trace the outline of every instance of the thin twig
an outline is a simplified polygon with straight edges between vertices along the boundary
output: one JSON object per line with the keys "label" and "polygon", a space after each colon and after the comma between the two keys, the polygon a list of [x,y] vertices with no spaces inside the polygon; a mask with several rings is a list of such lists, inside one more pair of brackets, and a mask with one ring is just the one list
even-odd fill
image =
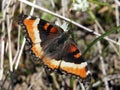
{"label": "thin twig", "polygon": [[19,53],[15,66],[15,71],[18,67],[19,63],[23,50],[25,45],[26,39],[24,37],[23,42]]}
{"label": "thin twig", "polygon": [[[117,2],[114,3],[116,3],[115,8],[116,21],[116,25],[119,26],[120,25],[119,18],[119,5],[118,7]],[[118,0],[114,0],[116,1]]]}
{"label": "thin twig", "polygon": [[5,37],[5,30],[4,32],[5,28],[5,22],[2,22],[2,29],[3,35],[1,37],[1,53],[0,58],[1,56],[0,60],[1,58],[0,65],[0,81],[2,79],[4,68],[3,67],[4,59],[4,55],[5,43],[4,39]]}
{"label": "thin twig", "polygon": [[[101,31],[103,33],[105,33],[105,31],[98,21],[99,20],[95,19],[95,22],[98,27]],[[114,45],[113,43],[109,42],[109,43],[114,50],[117,54],[119,57],[119,53],[117,49]],[[106,36],[107,38],[109,37],[107,36]]]}
{"label": "thin twig", "polygon": [[120,1],[116,0],[115,1],[118,6],[120,6]]}
{"label": "thin twig", "polygon": [[[11,29],[12,29],[12,22],[11,23],[10,16],[8,14],[6,19],[7,19],[7,34],[8,34],[8,45],[9,45],[8,50],[9,51],[8,54],[9,54],[9,64],[10,64],[10,71],[13,71],[13,63],[12,64]],[[6,9],[7,12],[9,12],[9,5],[10,5],[10,1]],[[11,1],[11,0],[10,0]]]}
{"label": "thin twig", "polygon": [[[13,64],[15,64],[16,61],[17,61],[17,58],[18,58],[19,52],[20,51],[20,29],[22,28],[20,26],[18,26],[18,41],[17,41],[17,52],[16,52],[16,55],[14,56],[14,59],[13,59]],[[22,13],[22,6],[24,4],[20,3],[20,13]],[[19,63],[18,61],[17,63]],[[19,60],[18,60],[19,61]]]}
{"label": "thin twig", "polygon": [[[106,75],[105,66],[103,58],[103,57],[101,56],[102,52],[101,48],[102,50],[101,46],[100,41],[97,42],[98,48],[98,50],[100,55],[99,59],[100,57],[101,66],[102,72],[105,77]],[[104,78],[104,81],[106,90],[110,90],[109,89],[108,83],[106,78]],[[95,30],[98,31],[98,29],[96,25],[95,26]]]}
{"label": "thin twig", "polygon": [[83,84],[83,82],[82,84],[79,80],[79,83],[81,87],[82,90],[86,90]]}
{"label": "thin twig", "polygon": [[[26,42],[26,39],[24,38],[21,49],[20,50],[17,60],[15,67],[15,71],[16,70],[20,61],[21,56]],[[34,9],[34,7],[32,7],[30,14],[31,15],[33,15]],[[35,0],[32,2],[35,3],[37,1]],[[21,6],[21,13],[22,11],[22,4]]]}
{"label": "thin twig", "polygon": [[0,90],[2,90],[7,79],[9,74],[7,72],[7,76],[6,74],[5,78],[0,86]]}
{"label": "thin twig", "polygon": [[110,75],[103,77],[102,81],[98,80],[97,82],[93,83],[92,87],[96,87],[99,86],[103,81],[104,83],[104,79],[108,79],[106,80],[108,81],[116,79],[120,79],[120,74],[113,74],[115,75]]}
{"label": "thin twig", "polygon": [[[60,86],[58,82],[57,81],[57,77],[56,79],[55,73],[53,73],[51,74],[53,81],[53,82],[55,86],[57,89],[58,90],[60,90]],[[47,76],[48,76],[47,70],[46,72]]]}
{"label": "thin twig", "polygon": [[[4,51],[5,47],[5,40],[4,42],[5,34],[5,20],[4,22],[6,15],[6,10],[4,10],[2,9],[3,16],[2,19],[3,17],[2,27],[2,31],[3,35],[1,37],[1,55],[0,56],[1,56],[0,60],[1,58],[0,65],[0,81],[2,78],[4,70],[3,66],[4,60],[4,53],[5,49]],[[5,4],[5,0],[2,2],[2,8],[4,8],[3,4]]]}
{"label": "thin twig", "polygon": [[4,69],[3,67],[4,55],[4,49],[5,41],[2,39],[5,37],[4,33],[1,39],[1,53],[0,57],[1,55],[0,68],[0,80],[2,80],[3,73]]}
{"label": "thin twig", "polygon": [[55,8],[55,4],[53,0],[50,0],[52,7]]}
{"label": "thin twig", "polygon": [[[116,3],[115,7],[115,11],[116,21],[116,26],[119,26],[120,24],[119,11],[119,7],[120,5],[117,4],[120,3],[118,0],[115,0],[115,5]],[[120,42],[120,37],[118,37],[118,42]],[[119,50],[120,52],[120,48],[119,46]]]}

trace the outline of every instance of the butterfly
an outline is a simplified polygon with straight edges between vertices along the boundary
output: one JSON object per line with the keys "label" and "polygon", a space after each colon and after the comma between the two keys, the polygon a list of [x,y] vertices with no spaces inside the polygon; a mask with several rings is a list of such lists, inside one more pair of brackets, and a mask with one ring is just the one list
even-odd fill
{"label": "butterfly", "polygon": [[24,31],[25,36],[26,40],[27,41],[29,46],[30,46],[29,51],[34,58],[41,60],[44,64],[45,65],[49,68],[54,71],[59,71],[64,72],[71,75],[77,76],[78,78],[85,79],[91,76],[89,69],[88,71],[88,65],[84,58],[81,54],[79,49],[78,48],[76,44],[70,36],[70,32],[65,32],[63,29],[56,25],[52,23],[42,19],[33,16],[23,15],[25,14],[20,14],[18,22],[21,26]]}

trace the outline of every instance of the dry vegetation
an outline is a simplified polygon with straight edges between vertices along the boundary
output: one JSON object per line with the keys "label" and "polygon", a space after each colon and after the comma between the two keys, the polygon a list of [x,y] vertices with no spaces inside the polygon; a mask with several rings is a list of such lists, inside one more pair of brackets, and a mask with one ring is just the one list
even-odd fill
{"label": "dry vegetation", "polygon": [[[0,9],[0,66],[0,90],[86,90],[84,89],[93,90],[120,90],[120,34],[119,30],[120,18],[119,20],[120,15],[119,11],[120,4],[119,0],[88,0],[89,4],[87,8],[73,10],[75,4],[77,0],[30,0],[30,2],[25,0],[1,0],[0,3],[1,8]],[[29,55],[25,53],[25,41],[23,32],[21,28],[18,24],[18,15],[22,12],[29,15],[37,16],[48,21],[53,22],[57,21],[62,24],[65,20],[69,24],[68,28],[72,31],[72,36],[75,41],[78,45],[85,58],[89,65],[89,68],[92,74],[92,79],[89,86],[85,86],[77,80],[71,77],[58,74],[53,72],[53,73],[46,72],[44,68],[41,64],[41,62],[33,60]],[[99,38],[97,37],[102,36]]]}

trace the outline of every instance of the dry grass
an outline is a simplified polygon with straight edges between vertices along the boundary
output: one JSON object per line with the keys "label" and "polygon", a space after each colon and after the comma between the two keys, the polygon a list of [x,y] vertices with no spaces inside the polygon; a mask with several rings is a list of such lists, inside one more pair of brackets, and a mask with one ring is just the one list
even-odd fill
{"label": "dry grass", "polygon": [[80,48],[81,48],[81,52],[83,52],[89,44],[93,41],[98,37],[102,35],[109,30],[114,27],[115,28],[120,25],[119,12],[120,2],[117,0],[101,0],[101,2],[94,2],[94,0],[89,0],[90,5],[89,5],[88,9],[84,12],[72,10],[72,5],[74,4],[72,1],[68,0],[60,0],[60,2],[56,0],[48,0],[44,1],[40,0],[33,0],[33,2],[30,2],[26,0],[3,0],[1,1],[0,22],[0,77],[0,89],[3,90],[11,90],[9,89],[16,90],[49,90],[47,89],[56,90],[70,90],[74,89],[75,90],[79,90],[80,88],[83,90],[88,89],[99,90],[119,90],[120,88],[120,37],[119,29],[109,35],[110,36],[103,37],[103,39],[94,44],[86,54],[85,52],[85,56],[88,62],[89,62],[89,66],[92,73],[92,80],[90,84],[90,86],[85,86],[77,80],[73,78],[71,78],[57,74],[54,73],[50,74],[46,74],[45,69],[44,71],[44,66],[41,67],[41,65],[39,61],[35,61],[30,59],[29,57],[30,56],[25,54],[25,43],[26,41],[24,37],[23,32],[17,22],[18,18],[18,15],[22,12],[23,12],[29,15],[39,16],[40,18],[44,18],[49,21],[53,22],[56,20],[61,22],[65,21],[70,24],[69,27],[73,31],[72,35],[74,39],[77,43]]}

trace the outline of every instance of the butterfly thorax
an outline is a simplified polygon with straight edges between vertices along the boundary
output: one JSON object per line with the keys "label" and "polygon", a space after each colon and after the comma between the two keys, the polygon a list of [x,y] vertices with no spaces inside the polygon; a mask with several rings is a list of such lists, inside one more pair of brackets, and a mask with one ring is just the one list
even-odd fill
{"label": "butterfly thorax", "polygon": [[67,42],[70,36],[67,32],[64,32],[56,38],[51,41],[48,45],[48,47],[47,45],[44,49],[45,53],[45,55],[47,55],[58,60],[61,59],[62,59],[62,58],[64,47],[63,47]]}

